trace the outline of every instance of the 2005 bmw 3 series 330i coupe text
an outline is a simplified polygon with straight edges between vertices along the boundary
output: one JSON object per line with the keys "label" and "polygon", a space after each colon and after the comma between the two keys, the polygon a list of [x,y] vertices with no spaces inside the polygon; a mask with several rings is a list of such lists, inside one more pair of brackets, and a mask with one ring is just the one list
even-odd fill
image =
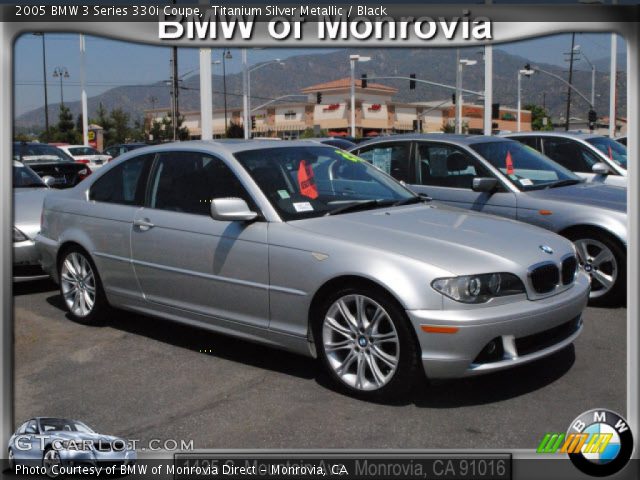
{"label": "2005 bmw 3 series 330i coupe text", "polygon": [[74,188],[46,198],[41,233],[36,239],[44,269],[57,280],[72,319],[91,324],[105,319],[114,307],[145,313],[318,357],[334,381],[350,393],[366,397],[397,395],[410,384],[421,363],[428,378],[460,377],[512,367],[547,355],[570,344],[582,330],[581,315],[589,294],[588,276],[579,269],[572,243],[559,236],[530,225],[439,205],[415,194],[370,164],[342,150],[309,142],[287,142],[286,146],[264,141],[224,141],[220,142],[190,142],[143,148],[122,156]]}

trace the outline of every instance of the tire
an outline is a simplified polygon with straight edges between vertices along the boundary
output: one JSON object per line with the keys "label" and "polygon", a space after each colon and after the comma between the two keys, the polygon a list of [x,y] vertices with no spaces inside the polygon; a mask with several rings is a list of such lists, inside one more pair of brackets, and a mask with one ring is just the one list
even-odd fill
{"label": "tire", "polygon": [[64,251],[61,256],[58,268],[60,292],[71,317],[74,321],[88,325],[98,325],[104,323],[109,307],[98,272],[90,256],[81,247],[73,246]]}
{"label": "tire", "polygon": [[42,466],[46,469],[45,471],[46,475],[50,478],[56,478],[57,476],[51,471],[51,467],[55,464],[60,465],[61,461],[58,451],[50,447],[45,450],[43,455]]}
{"label": "tire", "polygon": [[[340,389],[353,396],[369,400],[397,398],[402,397],[407,393],[417,370],[418,356],[417,340],[404,311],[386,292],[375,288],[345,287],[328,296],[321,304],[312,326],[319,358],[334,384]],[[364,318],[357,312],[365,312]]]}
{"label": "tire", "polygon": [[616,239],[605,233],[595,230],[584,230],[571,233],[568,237],[574,244],[577,250],[579,263],[591,277],[591,290],[588,303],[593,306],[617,306],[624,303],[626,295],[626,261],[627,257],[626,250]]}

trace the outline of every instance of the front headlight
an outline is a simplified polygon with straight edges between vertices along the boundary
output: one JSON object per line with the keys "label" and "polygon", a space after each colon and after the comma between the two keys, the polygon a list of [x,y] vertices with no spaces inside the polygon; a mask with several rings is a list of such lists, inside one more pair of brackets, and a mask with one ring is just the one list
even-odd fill
{"label": "front headlight", "polygon": [[435,290],[448,297],[459,302],[466,303],[484,303],[492,298],[525,293],[525,287],[521,280],[515,275],[508,273],[491,273],[487,274],[441,278],[434,280],[431,285]]}
{"label": "front headlight", "polygon": [[18,242],[22,242],[28,240],[28,238],[25,234],[15,227],[13,227],[13,241],[14,243]]}

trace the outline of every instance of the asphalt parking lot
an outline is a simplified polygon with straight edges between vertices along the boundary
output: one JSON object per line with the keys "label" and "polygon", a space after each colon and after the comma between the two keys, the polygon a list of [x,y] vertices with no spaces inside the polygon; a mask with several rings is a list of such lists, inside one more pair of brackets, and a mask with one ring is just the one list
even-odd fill
{"label": "asphalt parking lot", "polygon": [[49,282],[14,285],[15,331],[15,422],[34,416],[60,416],[81,419],[99,431],[145,442],[151,439],[192,439],[197,448],[535,448],[546,431],[563,431],[582,411],[601,406],[626,414],[626,309],[586,309],[584,331],[574,346],[541,361],[506,372],[471,379],[417,385],[409,397],[391,404],[366,403],[333,391],[319,366],[312,360],[216,334],[126,312],[117,312],[107,326],[90,328],[67,320],[56,286]]}

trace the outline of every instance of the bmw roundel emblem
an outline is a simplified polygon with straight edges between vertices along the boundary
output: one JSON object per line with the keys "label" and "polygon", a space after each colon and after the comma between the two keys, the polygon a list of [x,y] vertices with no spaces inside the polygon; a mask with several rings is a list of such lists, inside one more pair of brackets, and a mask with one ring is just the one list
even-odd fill
{"label": "bmw roundel emblem", "polygon": [[611,475],[619,471],[627,465],[633,451],[633,438],[630,428],[625,419],[616,413],[606,409],[595,409],[584,413],[574,420],[568,430],[568,434],[572,434],[584,437],[584,445],[580,444],[579,451],[569,454],[570,461],[580,470],[588,475],[600,477]]}
{"label": "bmw roundel emblem", "polygon": [[554,252],[552,248],[546,245],[540,245],[539,248],[544,252],[548,254],[553,254]]}

